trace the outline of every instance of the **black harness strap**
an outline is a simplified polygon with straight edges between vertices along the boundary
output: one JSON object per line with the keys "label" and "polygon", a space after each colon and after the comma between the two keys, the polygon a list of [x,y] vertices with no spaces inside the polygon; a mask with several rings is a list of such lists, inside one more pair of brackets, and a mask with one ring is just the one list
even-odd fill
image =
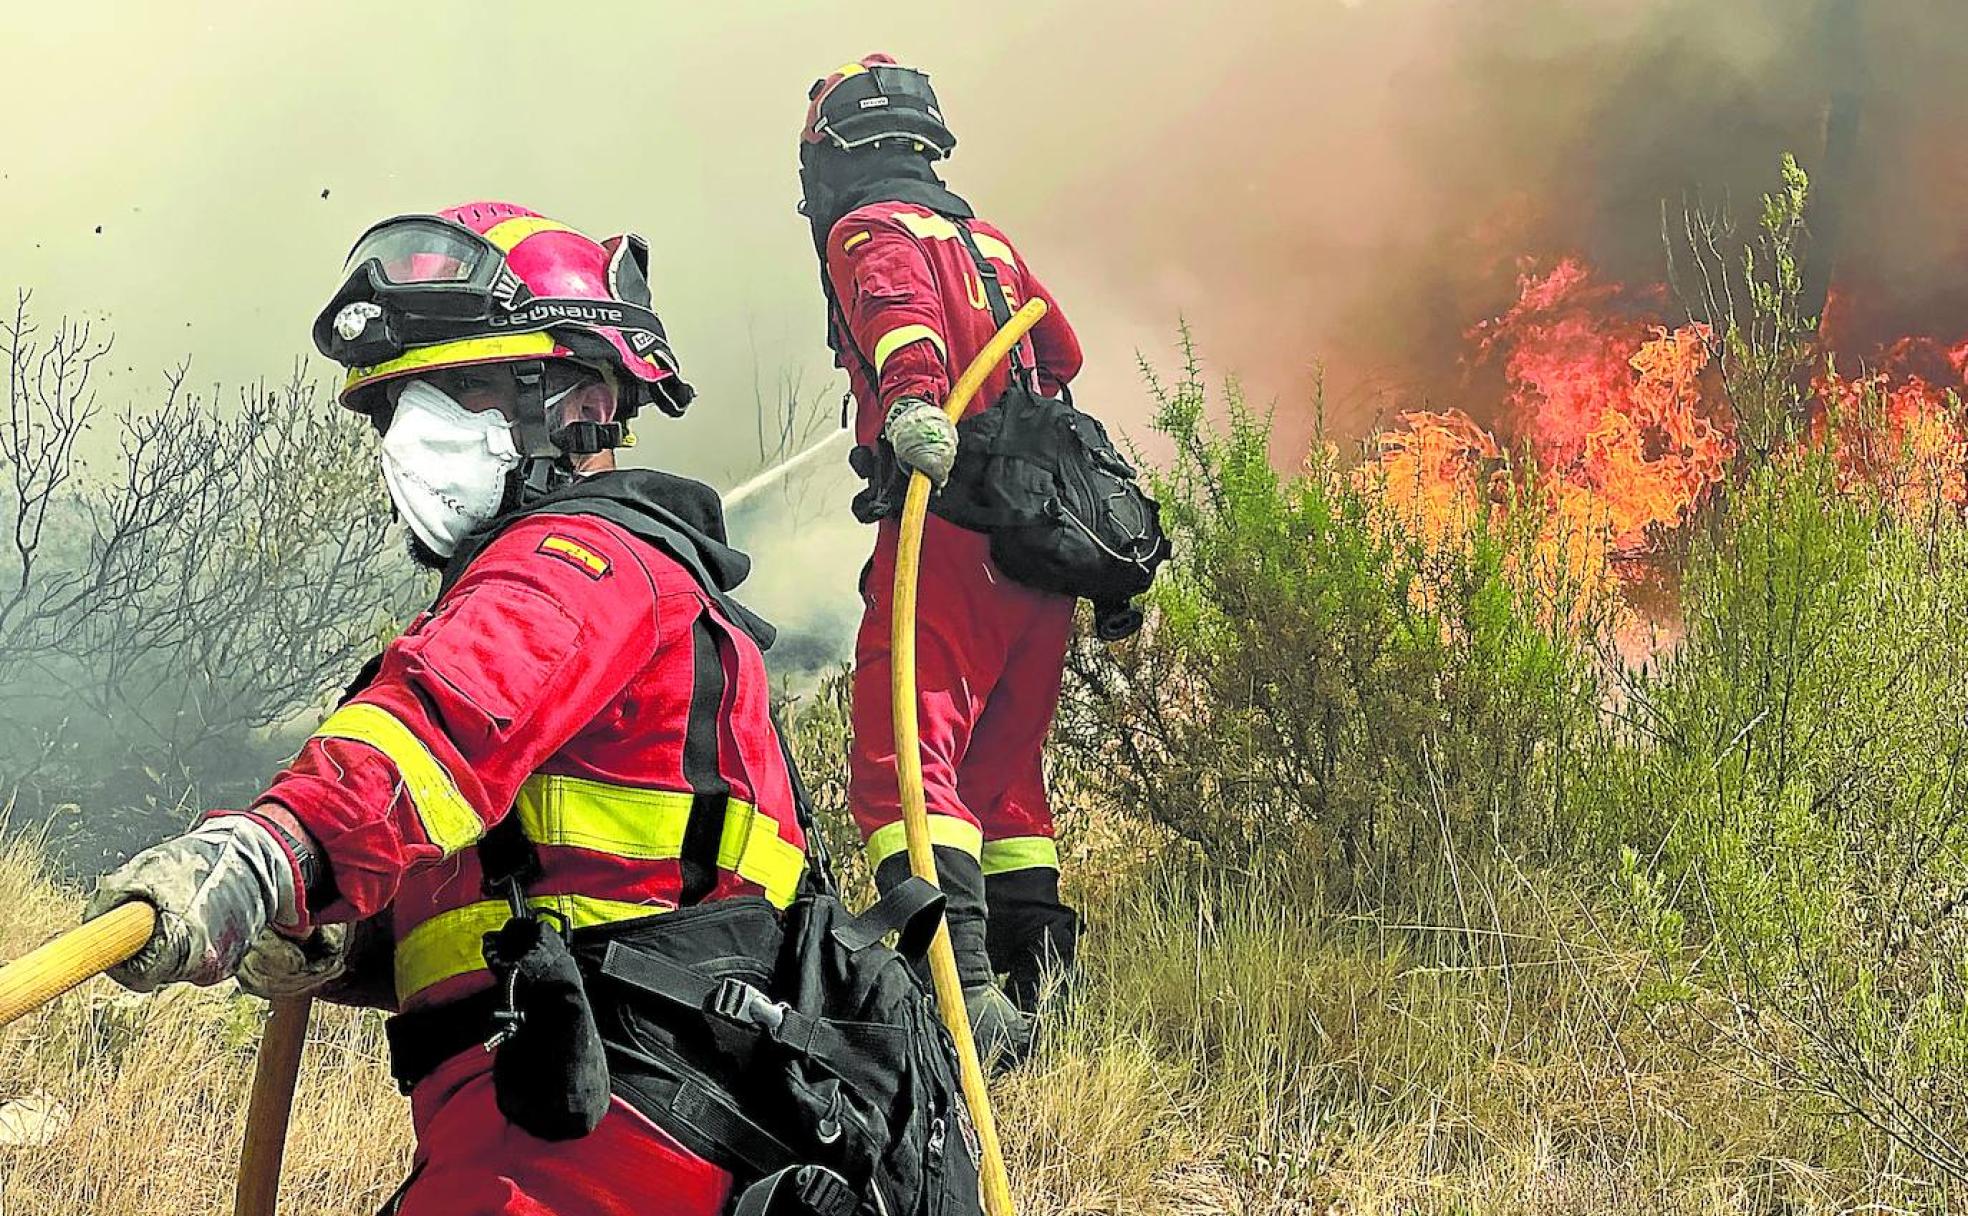
{"label": "black harness strap", "polygon": [[[1012,314],[997,268],[982,252],[975,239],[968,222],[959,220],[954,225],[961,241],[979,275],[996,328],[1001,329],[1011,320]],[[1014,377],[1028,377],[1034,367],[1023,356],[1030,339],[1021,338],[1009,355]]]}
{"label": "black harness strap", "polygon": [[706,605],[692,627],[693,682],[681,758],[684,779],[694,796],[685,829],[680,854],[682,881],[680,905],[700,903],[716,887],[720,844],[729,807],[730,786],[719,764],[719,723],[726,683],[722,659]]}

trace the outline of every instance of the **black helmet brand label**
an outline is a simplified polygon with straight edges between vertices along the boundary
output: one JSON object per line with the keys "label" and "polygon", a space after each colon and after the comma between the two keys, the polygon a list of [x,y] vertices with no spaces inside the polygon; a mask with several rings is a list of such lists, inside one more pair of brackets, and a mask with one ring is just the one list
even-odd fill
{"label": "black helmet brand label", "polygon": [[857,105],[863,110],[888,106],[891,102],[887,96],[878,96],[861,100]]}
{"label": "black helmet brand label", "polygon": [[625,324],[628,316],[622,309],[605,304],[595,304],[543,301],[530,304],[508,315],[490,317],[488,323],[493,329],[534,327],[544,322],[569,321],[618,326]]}

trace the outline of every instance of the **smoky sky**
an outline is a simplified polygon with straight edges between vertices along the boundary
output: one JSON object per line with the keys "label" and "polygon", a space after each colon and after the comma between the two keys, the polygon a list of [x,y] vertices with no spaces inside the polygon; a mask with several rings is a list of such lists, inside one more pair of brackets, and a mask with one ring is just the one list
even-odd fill
{"label": "smoky sky", "polygon": [[790,371],[815,400],[838,395],[821,341],[816,272],[796,203],[795,136],[808,82],[840,61],[880,48],[929,68],[960,140],[949,181],[1013,235],[1080,329],[1090,354],[1082,400],[1131,430],[1146,417],[1135,353],[1168,368],[1178,318],[1190,322],[1212,374],[1237,373],[1259,403],[1276,402],[1285,454],[1303,440],[1313,368],[1327,366],[1330,424],[1355,431],[1391,404],[1458,404],[1466,328],[1508,307],[1519,260],[1582,253],[1616,278],[1661,278],[1660,208],[1695,196],[1749,210],[1787,149],[1814,163],[1828,94],[1840,80],[1863,87],[1864,126],[1840,268],[1892,326],[1944,328],[1959,318],[1968,227],[1968,7],[1955,0],[1862,0],[1855,35],[1828,43],[1823,0],[1268,0],[1190,6],[1097,0],[1025,6],[613,3],[548,8],[475,4],[138,5],[10,3],[0,15],[0,283],[35,288],[43,309],[105,315],[120,334],[110,398],[141,404],[167,364],[191,355],[196,383],[286,373],[355,233],[382,215],[506,197],[598,233],[635,228],[652,241],[657,300],[700,399],[686,421],[645,425],[640,458],[725,482],[752,462],[758,405]]}

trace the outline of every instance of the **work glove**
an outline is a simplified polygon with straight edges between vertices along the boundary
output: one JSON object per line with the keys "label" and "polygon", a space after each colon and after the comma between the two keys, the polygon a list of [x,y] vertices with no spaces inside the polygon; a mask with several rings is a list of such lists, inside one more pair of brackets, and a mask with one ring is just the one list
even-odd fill
{"label": "work glove", "polygon": [[343,923],[317,926],[306,937],[291,937],[270,928],[259,931],[234,973],[242,991],[272,1001],[308,995],[341,979],[347,971],[351,945],[351,927]]}
{"label": "work glove", "polygon": [[157,911],[157,925],[149,941],[133,957],[108,971],[112,979],[133,991],[148,992],[173,981],[212,985],[232,974],[260,932],[273,924],[294,925],[300,921],[295,859],[272,832],[251,818],[231,815],[209,819],[193,831],[144,851],[98,882],[84,914],[92,918],[132,900],[143,900]]}
{"label": "work glove", "polygon": [[987,1071],[993,1075],[1001,1075],[1014,1069],[1028,1058],[1035,1045],[1037,1024],[1033,1015],[1021,1011],[994,982],[967,984],[963,990],[965,1005],[979,1059]]}
{"label": "work glove", "polygon": [[905,396],[893,402],[883,428],[883,435],[902,464],[912,470],[923,472],[939,490],[946,484],[956,459],[958,440],[957,428],[939,407],[923,397]]}

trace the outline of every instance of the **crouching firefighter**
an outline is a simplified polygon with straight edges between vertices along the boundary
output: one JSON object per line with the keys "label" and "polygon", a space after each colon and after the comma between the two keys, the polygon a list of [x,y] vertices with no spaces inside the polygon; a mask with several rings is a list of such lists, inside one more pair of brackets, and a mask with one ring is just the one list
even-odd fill
{"label": "crouching firefighter", "polygon": [[[944,185],[934,167],[956,144],[925,74],[879,53],[843,67],[812,86],[801,146],[802,211],[809,220],[828,306],[829,340],[857,403],[855,470],[870,482],[854,504],[858,519],[878,524],[872,561],[863,576],[864,615],[856,644],[849,799],[882,890],[894,889],[909,873],[894,764],[890,636],[899,515],[908,473],[919,469],[935,484],[921,555],[916,666],[925,797],[955,953],[980,1051],[1006,1067],[1030,1049],[1044,975],[1073,967],[1081,918],[1060,899],[1058,854],[1041,753],[1057,707],[1077,597],[1092,599],[1100,636],[1115,641],[1139,628],[1132,597],[1146,590],[1167,549],[1156,511],[1096,420],[1072,407],[1066,387],[1082,367],[1082,351],[1067,316],[1005,236]],[[940,408],[953,380],[1025,299],[1044,298],[1049,310],[1003,368],[994,369],[962,424],[953,426]]]}
{"label": "crouching firefighter", "polygon": [[933,932],[942,897],[926,883],[899,890],[858,918],[835,900],[787,754],[768,714],[767,625],[730,598],[749,561],[725,543],[720,501],[706,486],[661,472],[614,467],[630,422],[644,407],[679,416],[691,398],[649,297],[645,245],[633,235],[600,241],[508,203],[481,203],[385,221],[361,237],[314,333],[319,347],[349,369],[340,402],[378,428],[384,479],[419,560],[443,573],[436,602],[381,652],[292,762],[245,811],[218,811],[100,881],[91,913],[140,898],[160,913],[152,941],[112,975],[135,990],[237,976],[250,991],[386,1004],[393,1072],[409,1100],[417,1141],[412,1175],[384,1210],[412,1216],[645,1213],[844,1216],[979,1210],[974,1135],[957,1095],[955,1052],[911,966]]}

